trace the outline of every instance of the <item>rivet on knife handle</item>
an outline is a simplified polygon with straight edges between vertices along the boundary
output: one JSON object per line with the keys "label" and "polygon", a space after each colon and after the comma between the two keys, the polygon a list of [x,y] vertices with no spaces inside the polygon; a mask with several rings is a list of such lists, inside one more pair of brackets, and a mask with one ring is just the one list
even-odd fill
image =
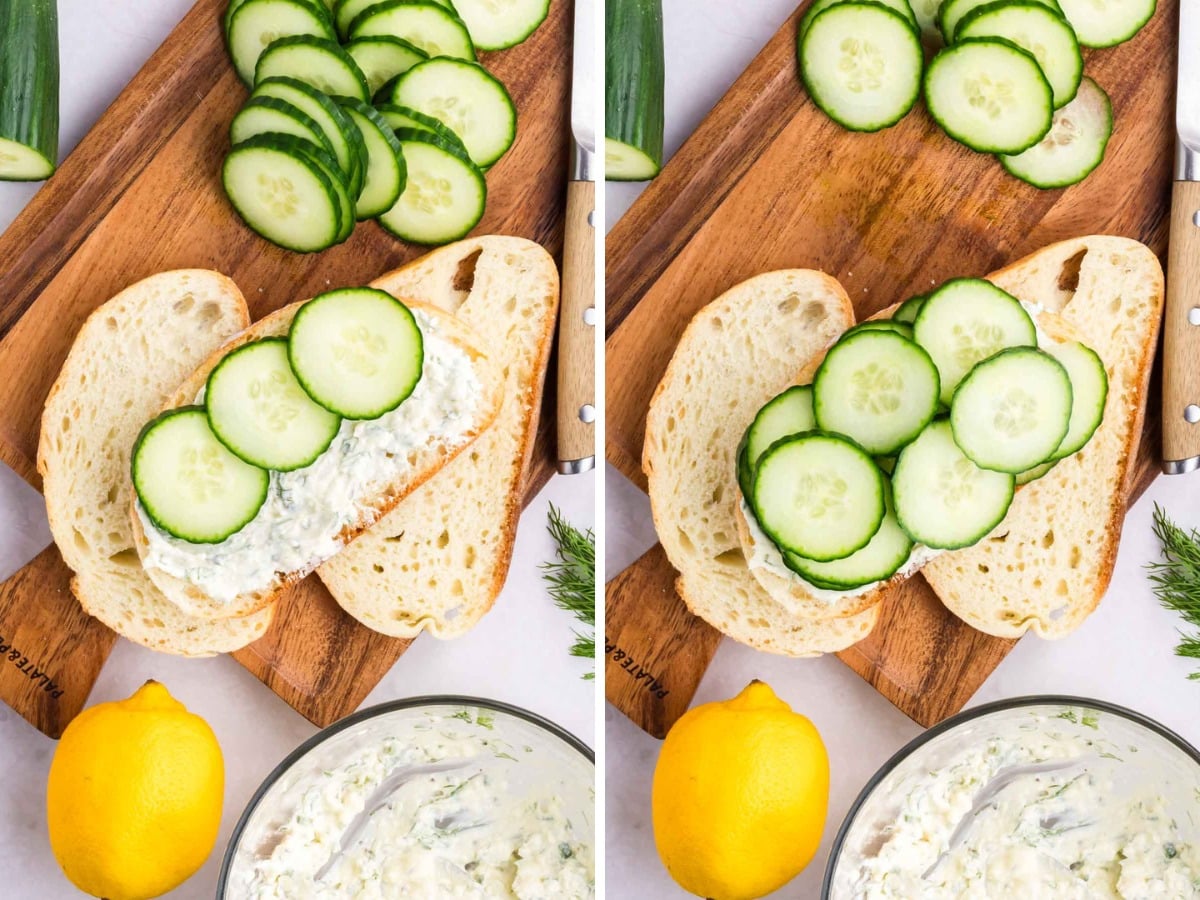
{"label": "rivet on knife handle", "polygon": [[1163,394],[1163,470],[1169,474],[1180,474],[1200,468],[1200,181],[1175,181],[1173,192],[1164,329]]}
{"label": "rivet on knife handle", "polygon": [[558,351],[557,443],[559,471],[564,474],[577,474],[593,469],[595,462],[595,345],[596,341],[595,284],[595,234],[593,223],[595,182],[587,180],[572,180],[568,184]]}

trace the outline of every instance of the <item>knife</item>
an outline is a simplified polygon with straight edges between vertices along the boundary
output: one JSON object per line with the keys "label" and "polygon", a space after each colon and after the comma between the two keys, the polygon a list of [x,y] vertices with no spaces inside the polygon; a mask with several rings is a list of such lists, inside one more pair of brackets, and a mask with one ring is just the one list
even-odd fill
{"label": "knife", "polygon": [[575,0],[571,106],[571,163],[568,183],[559,328],[557,400],[557,441],[558,471],[563,474],[578,474],[591,470],[595,464],[595,374],[596,334],[595,283],[596,245],[594,224],[596,152],[595,96],[595,0]]}
{"label": "knife", "polygon": [[1168,256],[1168,277],[1164,325],[1163,404],[1163,470],[1168,474],[1181,474],[1200,468],[1200,0],[1181,0],[1176,116],[1177,141]]}

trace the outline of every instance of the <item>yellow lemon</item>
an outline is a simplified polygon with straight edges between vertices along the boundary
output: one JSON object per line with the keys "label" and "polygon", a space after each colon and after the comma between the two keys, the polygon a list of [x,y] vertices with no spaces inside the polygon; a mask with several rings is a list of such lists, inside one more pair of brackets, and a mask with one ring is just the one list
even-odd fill
{"label": "yellow lemon", "polygon": [[110,900],[147,900],[162,895],[190,877],[210,855],[219,830],[225,774],[221,752],[210,726],[172,697],[163,685],[150,680],[127,700],[97,704],[80,714],[65,730],[52,761],[47,792],[49,836],[54,855],[70,881],[83,892]]}
{"label": "yellow lemon", "polygon": [[792,711],[764,682],[754,681],[733,700],[705,704],[689,711],[670,730],[663,745],[654,775],[652,794],[654,836],[658,851],[669,873],[686,891],[713,900],[753,900],[778,889],[797,875],[811,861],[820,844],[827,813],[829,786],[829,758],[819,733],[808,719]]}

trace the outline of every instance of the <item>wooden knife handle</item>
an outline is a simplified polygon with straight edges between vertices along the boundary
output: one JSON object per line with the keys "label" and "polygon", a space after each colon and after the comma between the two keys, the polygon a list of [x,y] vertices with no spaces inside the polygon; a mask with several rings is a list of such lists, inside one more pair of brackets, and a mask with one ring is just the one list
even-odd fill
{"label": "wooden knife handle", "polygon": [[1200,182],[1176,181],[1173,189],[1164,328],[1163,394],[1163,445],[1164,467],[1168,473],[1176,474],[1196,467],[1200,459]]}
{"label": "wooden knife handle", "polygon": [[560,472],[571,474],[592,469],[595,457],[595,343],[596,339],[595,280],[595,232],[593,222],[595,183],[590,181],[569,181],[568,185],[563,260],[562,298],[560,306],[557,396],[557,452]]}

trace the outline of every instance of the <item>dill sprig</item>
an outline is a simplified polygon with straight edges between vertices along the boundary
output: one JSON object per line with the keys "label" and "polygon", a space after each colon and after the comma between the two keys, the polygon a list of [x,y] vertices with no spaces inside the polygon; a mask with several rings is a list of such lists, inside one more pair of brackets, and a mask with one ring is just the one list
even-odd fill
{"label": "dill sprig", "polygon": [[[1194,529],[1189,532],[1172,522],[1156,503],[1153,518],[1153,531],[1162,545],[1163,561],[1148,564],[1149,576],[1156,596],[1163,606],[1178,613],[1195,631],[1180,630],[1180,642],[1175,651],[1178,656],[1200,660],[1200,532]],[[1200,680],[1200,670],[1188,676],[1193,680]]]}
{"label": "dill sprig", "polygon": [[[566,521],[559,510],[551,504],[549,512],[548,530],[556,546],[556,559],[541,565],[549,593],[558,607],[573,614],[579,621],[593,630],[589,633],[575,632],[576,640],[570,650],[571,655],[595,660],[595,539],[593,530],[581,531]],[[583,676],[587,679],[594,679],[594,671]]]}

